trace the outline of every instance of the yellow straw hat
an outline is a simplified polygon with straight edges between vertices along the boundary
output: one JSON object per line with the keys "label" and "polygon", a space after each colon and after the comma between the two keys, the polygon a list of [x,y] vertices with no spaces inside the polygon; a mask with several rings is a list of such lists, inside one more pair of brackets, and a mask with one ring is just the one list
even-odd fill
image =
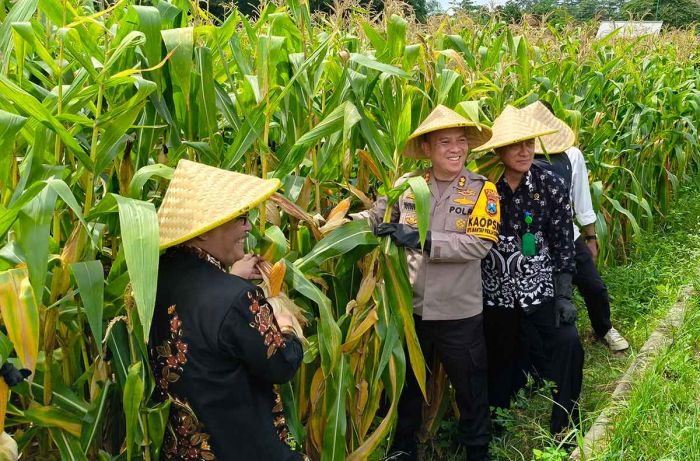
{"label": "yellow straw hat", "polygon": [[475,123],[465,118],[454,111],[443,105],[438,105],[409,137],[404,150],[404,155],[409,158],[424,159],[428,158],[423,151],[422,147],[423,135],[431,132],[450,128],[461,127],[465,127],[468,141],[469,149],[473,149],[485,143],[491,137],[491,130],[485,126],[479,126]]}
{"label": "yellow straw hat", "polygon": [[555,133],[557,129],[548,126],[536,120],[529,114],[520,109],[508,105],[498,117],[494,121],[492,128],[493,135],[489,141],[478,148],[474,152],[484,152],[508,145],[535,138],[540,138],[546,135]]}
{"label": "yellow straw hat", "polygon": [[552,154],[563,152],[575,143],[575,133],[565,122],[558,118],[543,104],[539,100],[521,109],[538,121],[548,126],[558,130],[556,133],[540,137],[540,143],[536,143],[535,152],[537,154],[547,153]]}
{"label": "yellow straw hat", "polygon": [[221,169],[183,159],[179,161],[162,203],[158,211],[160,246],[161,250],[189,240],[221,225],[245,213],[250,209],[260,204],[273,194],[280,186],[280,181],[276,179],[265,180],[252,176]]}

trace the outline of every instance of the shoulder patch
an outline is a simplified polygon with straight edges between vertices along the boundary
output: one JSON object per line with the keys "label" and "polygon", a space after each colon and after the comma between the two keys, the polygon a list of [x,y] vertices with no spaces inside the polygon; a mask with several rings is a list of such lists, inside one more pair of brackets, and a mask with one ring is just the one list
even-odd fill
{"label": "shoulder patch", "polygon": [[497,243],[500,229],[500,206],[499,195],[495,186],[491,181],[486,181],[481,191],[468,221],[465,233]]}

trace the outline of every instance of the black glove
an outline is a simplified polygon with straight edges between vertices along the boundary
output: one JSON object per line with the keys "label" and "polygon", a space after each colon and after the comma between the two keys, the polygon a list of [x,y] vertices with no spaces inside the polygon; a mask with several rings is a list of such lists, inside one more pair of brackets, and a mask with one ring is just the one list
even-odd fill
{"label": "black glove", "polygon": [[576,308],[572,302],[572,274],[568,273],[555,273],[553,276],[555,296],[555,327],[559,327],[560,323],[573,324],[576,320],[577,316],[577,312]]}
{"label": "black glove", "polygon": [[0,375],[4,379],[8,386],[12,387],[20,383],[29,376],[32,372],[27,369],[17,369],[11,363],[7,362],[0,367]]}
{"label": "black glove", "polygon": [[[418,250],[421,250],[419,232],[411,227],[404,224],[392,223],[380,223],[375,229],[374,234],[377,236],[390,236],[397,246],[401,246]],[[428,230],[422,251],[430,253],[431,245],[431,234]]]}

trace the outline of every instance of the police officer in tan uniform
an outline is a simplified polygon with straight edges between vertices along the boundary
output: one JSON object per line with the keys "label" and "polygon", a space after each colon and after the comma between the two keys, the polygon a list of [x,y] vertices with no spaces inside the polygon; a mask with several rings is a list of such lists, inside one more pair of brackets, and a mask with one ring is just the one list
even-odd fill
{"label": "police officer in tan uniform", "polygon": [[[390,236],[397,245],[405,247],[412,287],[415,328],[424,356],[428,359],[437,354],[454,388],[460,413],[459,442],[466,448],[468,460],[488,460],[488,446],[491,436],[487,395],[486,352],[483,330],[482,307],[481,262],[497,239],[500,219],[498,197],[494,184],[464,168],[468,149],[481,145],[491,136],[488,128],[481,128],[444,106],[438,106],[410,137],[404,155],[414,158],[425,158],[431,161],[432,167],[401,177],[397,183],[401,184],[411,175],[422,175],[430,188],[430,223],[427,238],[422,249],[419,241],[415,197],[409,188],[392,208],[390,223],[382,223],[387,204],[386,197],[380,197],[370,211],[362,214],[370,219],[378,236]],[[408,372],[399,404],[397,428],[389,459],[416,459],[416,433],[421,424],[422,395],[413,373]]]}

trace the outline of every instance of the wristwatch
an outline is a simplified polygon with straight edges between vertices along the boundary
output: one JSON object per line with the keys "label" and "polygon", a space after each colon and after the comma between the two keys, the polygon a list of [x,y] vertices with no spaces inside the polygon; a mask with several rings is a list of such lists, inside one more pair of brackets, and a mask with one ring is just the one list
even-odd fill
{"label": "wristwatch", "polygon": [[584,236],[584,240],[587,242],[591,240],[597,240],[597,238],[596,234],[592,234],[594,235],[588,235]]}

